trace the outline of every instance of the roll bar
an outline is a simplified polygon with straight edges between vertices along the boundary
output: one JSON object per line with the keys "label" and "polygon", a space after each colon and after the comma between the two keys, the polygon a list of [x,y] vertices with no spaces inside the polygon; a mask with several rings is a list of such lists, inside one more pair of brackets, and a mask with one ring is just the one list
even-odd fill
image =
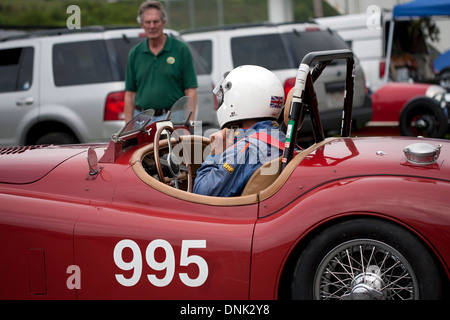
{"label": "roll bar", "polygon": [[[342,50],[333,50],[308,53],[302,60],[299,67],[294,88],[292,101],[289,107],[289,122],[287,128],[285,149],[283,154],[281,171],[287,164],[292,159],[295,146],[297,132],[301,126],[306,113],[310,114],[314,137],[316,143],[325,139],[319,112],[317,98],[313,83],[318,79],[325,68],[334,60],[341,59],[345,59],[347,63],[346,74],[345,94],[341,126],[341,136],[349,136],[351,131],[351,125],[352,107],[354,90],[355,64],[352,51],[347,48]],[[311,66],[317,62],[316,66],[311,71]]]}

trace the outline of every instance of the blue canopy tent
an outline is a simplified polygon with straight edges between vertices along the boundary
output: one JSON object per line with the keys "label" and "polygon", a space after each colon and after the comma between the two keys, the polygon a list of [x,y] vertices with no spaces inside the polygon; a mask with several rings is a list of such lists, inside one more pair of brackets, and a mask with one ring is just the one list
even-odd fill
{"label": "blue canopy tent", "polygon": [[393,12],[393,16],[395,20],[402,17],[426,17],[433,16],[450,15],[450,0],[416,0],[411,2],[395,6]]}
{"label": "blue canopy tent", "polygon": [[419,17],[442,16],[450,16],[450,0],[416,0],[403,4],[395,6],[393,10],[393,19],[390,25],[387,46],[387,50],[385,72],[386,81],[387,80],[390,64],[391,55],[394,31],[395,20],[408,19]]}

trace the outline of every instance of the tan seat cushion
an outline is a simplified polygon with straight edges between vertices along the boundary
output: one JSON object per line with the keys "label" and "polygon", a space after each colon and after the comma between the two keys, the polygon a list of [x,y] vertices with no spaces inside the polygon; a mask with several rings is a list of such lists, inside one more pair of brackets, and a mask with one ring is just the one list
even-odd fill
{"label": "tan seat cushion", "polygon": [[257,193],[262,190],[268,187],[276,180],[280,173],[281,169],[281,162],[282,156],[274,159],[260,166],[252,175],[248,181],[241,195],[243,196],[252,194]]}

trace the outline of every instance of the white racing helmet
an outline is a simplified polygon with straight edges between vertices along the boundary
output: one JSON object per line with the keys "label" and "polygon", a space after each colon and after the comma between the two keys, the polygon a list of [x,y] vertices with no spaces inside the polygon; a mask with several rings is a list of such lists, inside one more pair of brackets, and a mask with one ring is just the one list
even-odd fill
{"label": "white racing helmet", "polygon": [[280,81],[276,75],[263,67],[251,65],[244,65],[234,69],[230,72],[224,74],[223,78],[219,82],[212,92],[218,97],[219,107],[217,113],[218,121],[221,128],[227,127],[229,125],[246,119],[267,118],[277,119],[281,111],[284,104],[284,90]]}

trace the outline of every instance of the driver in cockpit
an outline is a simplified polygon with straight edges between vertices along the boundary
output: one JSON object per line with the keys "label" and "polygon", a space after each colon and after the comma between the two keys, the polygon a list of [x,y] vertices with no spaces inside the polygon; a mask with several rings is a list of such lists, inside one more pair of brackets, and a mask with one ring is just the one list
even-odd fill
{"label": "driver in cockpit", "polygon": [[197,172],[193,192],[199,194],[224,197],[240,196],[247,182],[255,170],[265,163],[282,155],[286,138],[276,121],[284,104],[284,89],[278,77],[270,71],[262,67],[250,65],[244,65],[236,68],[225,74],[214,90],[219,100],[218,119],[221,130],[211,135],[211,152]]}

